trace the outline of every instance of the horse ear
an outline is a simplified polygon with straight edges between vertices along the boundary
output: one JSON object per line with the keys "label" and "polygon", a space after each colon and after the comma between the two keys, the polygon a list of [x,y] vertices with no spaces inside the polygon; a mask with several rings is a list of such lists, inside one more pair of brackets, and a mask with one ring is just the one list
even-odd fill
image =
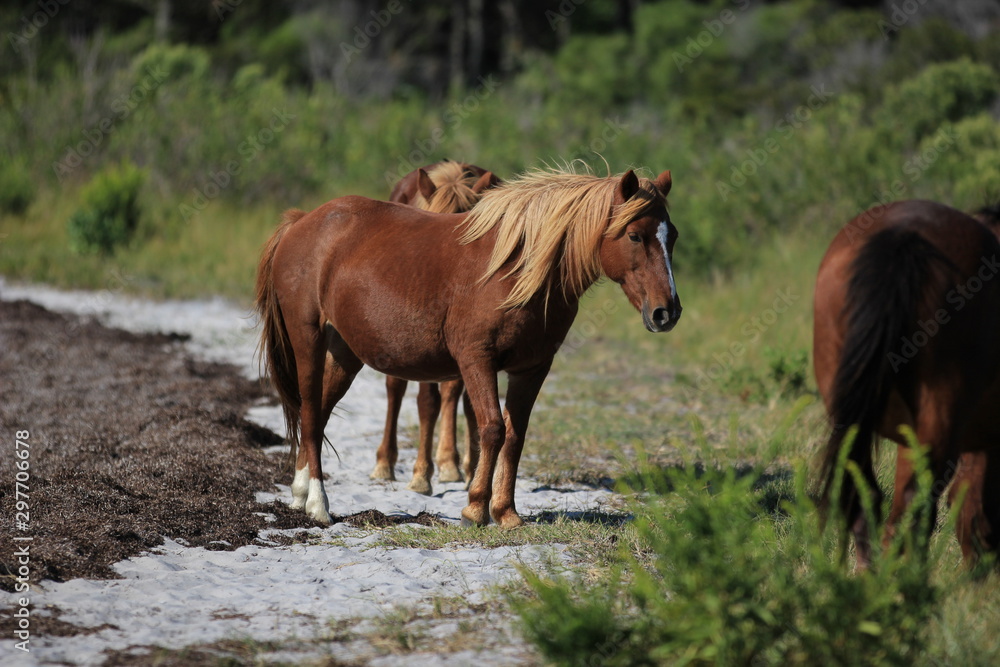
{"label": "horse ear", "polygon": [[500,184],[500,180],[492,171],[487,171],[482,175],[472,187],[472,191],[477,194]]}
{"label": "horse ear", "polygon": [[629,170],[622,176],[617,189],[617,192],[622,202],[627,201],[639,191],[639,182],[633,170]]}
{"label": "horse ear", "polygon": [[425,170],[421,168],[418,171],[417,179],[418,183],[418,190],[425,200],[429,201],[435,192],[437,188]]}
{"label": "horse ear", "polygon": [[671,174],[669,170],[665,170],[655,179],[654,184],[661,193],[665,196],[668,194],[671,188],[672,184]]}

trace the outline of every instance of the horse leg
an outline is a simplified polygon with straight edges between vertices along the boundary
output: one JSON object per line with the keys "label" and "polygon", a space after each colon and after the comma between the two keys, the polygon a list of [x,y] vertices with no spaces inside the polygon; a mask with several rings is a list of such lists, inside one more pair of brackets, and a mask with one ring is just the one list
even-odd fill
{"label": "horse leg", "polygon": [[467,426],[467,445],[465,453],[463,457],[463,466],[466,482],[466,489],[468,490],[478,464],[480,452],[479,433],[478,424],[472,404],[466,391],[463,395],[463,405]]}
{"label": "horse leg", "polygon": [[441,430],[435,459],[439,472],[439,478],[441,482],[458,482],[464,479],[459,469],[460,461],[456,443],[456,422],[458,402],[461,398],[464,387],[463,381],[459,379],[440,383],[441,397]]}
{"label": "horse leg", "polygon": [[547,366],[540,371],[527,375],[511,375],[509,379],[505,411],[506,434],[493,484],[493,500],[491,506],[491,514],[496,523],[503,528],[514,528],[525,524],[516,511],[514,495],[517,472],[531,411],[548,371]]}
{"label": "horse leg", "polygon": [[985,460],[984,464],[985,470],[981,478],[981,519],[976,528],[975,538],[977,547],[985,551],[996,553],[1000,550],[1000,456],[993,450],[980,454]]}
{"label": "horse leg", "polygon": [[328,510],[328,500],[323,486],[320,456],[320,451],[325,423],[322,406],[326,349],[321,340],[321,332],[315,326],[295,332],[292,342],[295,355],[301,401],[300,418],[301,426],[299,447],[295,467],[295,473],[291,487],[293,499],[291,507],[295,509],[305,509],[307,514],[322,523],[330,523],[331,519]]}
{"label": "horse leg", "polygon": [[[936,523],[938,503],[954,472],[956,460],[942,453],[948,451],[947,440],[938,434],[948,429],[932,427],[920,430],[925,434],[922,438],[918,430],[918,441],[927,444],[930,449],[930,464],[933,477],[930,502],[926,519],[926,534],[920,537],[928,538]],[[910,447],[900,445],[897,449],[897,467],[893,500],[883,537],[883,546],[887,548],[895,536],[900,521],[915,496],[917,481],[912,458],[916,454]],[[919,525],[920,517],[914,517],[917,524],[911,527],[913,530],[922,529]]]}
{"label": "horse leg", "polygon": [[419,446],[412,479],[407,488],[412,491],[425,495],[431,495],[432,489],[430,478],[433,474],[434,468],[432,457],[433,438],[435,426],[441,406],[441,396],[436,383],[421,383],[419,387],[418,402],[418,410],[420,425]]}
{"label": "horse leg", "polygon": [[477,422],[482,455],[469,485],[469,503],[462,511],[462,525],[487,525],[490,519],[489,510],[492,488],[492,481],[499,454],[504,442],[505,434],[504,421],[500,411],[496,372],[489,360],[473,365],[467,365],[462,368],[462,373]]}
{"label": "horse leg", "polygon": [[292,508],[304,508],[308,515],[323,523],[331,523],[328,500],[322,481],[321,448],[325,428],[334,407],[346,393],[362,365],[361,361],[351,352],[337,332],[328,325],[322,335],[318,332],[307,337],[310,341],[323,338],[323,344],[307,344],[307,354],[296,356],[302,405],[301,417],[302,427],[302,436],[292,488],[293,496]]}
{"label": "horse leg", "polygon": [[883,537],[883,548],[887,547],[894,539],[899,521],[902,517],[913,498],[915,491],[915,474],[912,459],[913,452],[907,445],[897,445],[897,455],[895,481],[892,505],[887,519]]}
{"label": "horse leg", "polygon": [[[860,491],[855,490],[855,496],[846,510],[846,516],[850,532],[854,537],[856,552],[856,569],[862,572],[870,566],[872,553],[871,544],[871,527],[868,520],[868,515],[861,501]],[[878,515],[880,511],[882,502],[882,494],[873,471],[866,470],[862,472],[863,480],[870,492],[873,511]]]}
{"label": "horse leg", "polygon": [[394,467],[398,458],[397,439],[397,430],[398,418],[403,398],[408,384],[406,380],[386,375],[387,411],[385,428],[382,442],[377,451],[376,458],[376,464],[370,475],[370,479],[378,479],[394,481],[395,477]]}
{"label": "horse leg", "polygon": [[958,516],[956,532],[965,560],[969,563],[975,563],[983,553],[1000,551],[1000,460],[995,452],[979,450],[964,453],[949,494],[949,503],[953,504],[960,499],[963,503]]}
{"label": "horse leg", "polygon": [[986,485],[987,465],[987,454],[983,452],[966,452],[961,456],[958,472],[949,493],[949,506],[961,499],[962,505],[957,516],[956,535],[962,550],[963,556],[967,562],[973,562],[978,559],[984,544],[989,541],[993,528],[984,515],[983,491]]}

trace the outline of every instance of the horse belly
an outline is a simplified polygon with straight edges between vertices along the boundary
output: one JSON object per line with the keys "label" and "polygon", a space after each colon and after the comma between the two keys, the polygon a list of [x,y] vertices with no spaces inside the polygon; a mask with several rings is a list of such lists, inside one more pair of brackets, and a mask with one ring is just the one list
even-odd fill
{"label": "horse belly", "polygon": [[351,350],[363,363],[385,374],[413,381],[438,381],[459,377],[458,366],[448,351],[441,329],[426,313],[420,317],[399,318],[389,314],[392,309],[382,310],[376,307],[369,307],[362,312],[354,310],[349,302],[338,304],[337,312],[331,323]]}
{"label": "horse belly", "polygon": [[382,373],[407,380],[425,382],[434,382],[454,379],[460,376],[457,364],[441,343],[420,338],[377,341],[371,337],[357,345],[355,352],[363,362]]}

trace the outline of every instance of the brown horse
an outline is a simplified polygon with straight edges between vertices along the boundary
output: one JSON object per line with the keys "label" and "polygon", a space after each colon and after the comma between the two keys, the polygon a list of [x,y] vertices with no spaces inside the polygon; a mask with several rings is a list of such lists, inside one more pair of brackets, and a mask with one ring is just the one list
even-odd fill
{"label": "brown horse", "polygon": [[[456,425],[457,405],[463,395],[464,385],[461,378],[440,383],[420,383],[417,405],[420,426],[419,447],[412,479],[407,489],[427,495],[432,494],[431,477],[435,468],[432,460],[433,434],[439,414],[442,419],[442,428],[435,457],[441,482],[463,481],[459,467],[462,462],[469,480],[478,457],[478,445],[473,434],[475,422],[468,407],[467,416],[469,440],[464,459],[460,462],[456,442]],[[498,184],[498,180],[492,173],[478,166],[454,161],[443,161],[415,170],[403,178],[392,191],[390,201],[407,204],[435,213],[460,213],[469,211],[485,190]],[[386,376],[386,386],[388,407],[383,439],[376,456],[376,464],[370,476],[375,479],[395,480],[395,466],[398,454],[397,439],[398,416],[407,385],[404,379]]]}
{"label": "brown horse", "polygon": [[[665,197],[672,183],[667,171],[654,181],[637,178],[633,172],[606,178],[554,170],[533,172],[488,191],[470,214],[447,215],[353,196],[336,199],[304,215],[287,215],[264,249],[258,271],[256,307],[263,321],[261,344],[270,374],[283,404],[290,443],[298,449],[292,503],[319,521],[330,521],[320,462],[320,445],[329,415],[365,363],[388,375],[422,382],[464,379],[478,429],[481,452],[462,515],[466,522],[485,526],[491,517],[504,528],[523,524],[515,509],[514,483],[531,409],[556,353],[576,315],[580,296],[603,275],[618,283],[651,332],[671,331],[682,313],[670,263],[677,232],[668,216]],[[504,413],[500,410],[497,373],[506,370],[509,380]]]}
{"label": "brown horse", "polygon": [[822,492],[824,504],[839,503],[856,543],[859,569],[870,563],[869,529],[856,484],[846,473],[838,497],[832,497],[839,450],[850,426],[858,426],[848,453],[873,492],[876,510],[881,497],[873,470],[873,444],[879,435],[899,444],[895,489],[884,542],[888,544],[915,491],[914,464],[898,427],[910,425],[920,443],[929,448],[929,464],[934,477],[932,492],[934,504],[958,469],[949,502],[966,493],[958,522],[958,537],[966,559],[974,559],[978,549],[997,547],[996,523],[1000,490],[986,483],[989,452],[1000,443],[1000,424],[995,417],[1000,405],[1000,348],[995,342],[1000,327],[1000,245],[993,233],[976,219],[944,205],[925,201],[904,201],[873,208],[848,223],[834,239],[820,265],[814,300],[814,359],[817,382],[834,428],[823,451]]}

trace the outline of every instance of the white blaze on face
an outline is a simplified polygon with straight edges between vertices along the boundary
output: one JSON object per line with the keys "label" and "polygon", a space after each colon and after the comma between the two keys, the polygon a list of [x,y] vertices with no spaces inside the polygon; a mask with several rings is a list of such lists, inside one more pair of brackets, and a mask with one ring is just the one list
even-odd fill
{"label": "white blaze on face", "polygon": [[677,297],[675,283],[672,269],[671,260],[668,249],[668,224],[666,220],[660,223],[657,233],[657,237],[660,242],[663,249],[665,264],[668,276],[671,297],[672,301],[676,301]]}

